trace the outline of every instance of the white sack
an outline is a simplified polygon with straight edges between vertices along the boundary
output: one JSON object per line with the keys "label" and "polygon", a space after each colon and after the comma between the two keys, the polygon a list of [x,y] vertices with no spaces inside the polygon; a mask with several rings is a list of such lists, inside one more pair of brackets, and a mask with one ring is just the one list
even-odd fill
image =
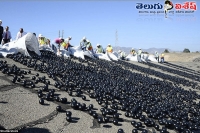
{"label": "white sack", "polygon": [[120,57],[118,53],[114,51],[113,53],[119,60]]}
{"label": "white sack", "polygon": [[40,47],[39,45],[39,50],[47,51],[54,52],[52,48],[47,45],[41,45]]}
{"label": "white sack", "polygon": [[80,46],[76,46],[74,47],[70,47],[70,49],[72,53],[72,55],[76,56],[74,57],[85,59],[84,57],[84,53],[81,48]]}
{"label": "white sack", "polygon": [[111,61],[107,54],[99,53],[94,54],[100,59]]}
{"label": "white sack", "polygon": [[129,61],[138,61],[137,55],[133,56],[132,54],[129,54],[125,59]]}
{"label": "white sack", "polygon": [[148,60],[149,60],[153,62],[158,62],[155,57],[154,55],[149,55]]}
{"label": "white sack", "polygon": [[28,48],[30,51],[34,51],[36,54],[41,55],[40,51],[39,50],[39,44],[37,39],[36,36],[31,33],[27,33],[27,34],[17,40],[13,41],[3,45],[4,46],[0,46],[0,52],[4,57],[8,54],[14,54],[19,52],[27,56],[30,56],[27,50]]}
{"label": "white sack", "polygon": [[106,53],[111,60],[119,61],[118,60],[118,58],[112,53]]}
{"label": "white sack", "polygon": [[92,53],[93,52],[91,52],[87,50],[85,51],[84,52],[84,56],[90,57],[91,58],[96,59]]}

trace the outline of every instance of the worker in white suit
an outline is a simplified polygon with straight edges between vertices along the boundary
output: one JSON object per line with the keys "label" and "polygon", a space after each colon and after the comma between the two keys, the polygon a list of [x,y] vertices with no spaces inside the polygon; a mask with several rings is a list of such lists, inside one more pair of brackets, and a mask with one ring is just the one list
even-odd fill
{"label": "worker in white suit", "polygon": [[125,53],[123,51],[119,50],[118,52],[120,59],[124,60],[125,58]]}
{"label": "worker in white suit", "polygon": [[83,51],[86,51],[86,47],[89,42],[88,41],[86,37],[83,37],[80,42],[80,46]]}

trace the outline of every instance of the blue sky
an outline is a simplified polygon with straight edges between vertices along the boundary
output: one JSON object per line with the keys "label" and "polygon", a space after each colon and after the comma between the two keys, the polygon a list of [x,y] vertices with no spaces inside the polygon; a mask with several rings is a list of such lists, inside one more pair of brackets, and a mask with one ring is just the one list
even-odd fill
{"label": "blue sky", "polygon": [[[144,1],[140,0],[128,1],[97,1],[99,0],[91,1],[72,1],[62,0],[58,1],[54,0],[33,1],[25,1],[21,0],[15,1],[10,1],[0,0],[1,9],[0,10],[1,13],[0,18],[3,22],[2,27],[9,26],[13,39],[15,39],[18,31],[22,27],[27,32],[35,32],[37,35],[42,34],[48,38],[53,42],[58,36],[59,29],[62,36],[62,30],[64,30],[64,38],[72,35],[71,45],[78,45],[82,37],[85,36],[89,39],[94,47],[96,47],[97,42],[106,47],[108,43],[115,46],[116,35],[115,34],[117,29],[118,32],[118,46],[148,49],[146,48],[168,48],[177,51],[181,51],[185,48],[188,48],[192,51],[200,51],[200,38],[199,34],[200,28],[200,11],[198,10],[192,14],[178,14],[170,15],[166,19],[163,14],[160,15],[140,14],[138,9],[136,9],[136,3],[151,4],[159,3],[163,4],[163,1],[154,0]],[[183,3],[183,0],[174,0],[173,3]],[[198,8],[200,2],[196,2]]]}

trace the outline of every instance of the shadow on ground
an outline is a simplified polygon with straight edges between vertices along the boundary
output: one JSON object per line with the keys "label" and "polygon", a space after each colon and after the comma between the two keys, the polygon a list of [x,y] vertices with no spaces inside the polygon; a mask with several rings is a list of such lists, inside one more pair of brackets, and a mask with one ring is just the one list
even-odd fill
{"label": "shadow on ground", "polygon": [[2,126],[0,125],[0,130],[7,130]]}
{"label": "shadow on ground", "polygon": [[51,133],[48,129],[42,128],[24,128],[26,129],[22,129],[18,132],[21,133]]}

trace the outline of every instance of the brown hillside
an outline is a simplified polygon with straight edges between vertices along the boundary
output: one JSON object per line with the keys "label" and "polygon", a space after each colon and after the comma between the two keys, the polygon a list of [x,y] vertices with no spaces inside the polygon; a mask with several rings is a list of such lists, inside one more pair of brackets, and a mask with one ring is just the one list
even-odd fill
{"label": "brown hillside", "polygon": [[200,53],[165,53],[165,61],[174,62],[193,62],[194,59],[199,58],[200,58]]}

